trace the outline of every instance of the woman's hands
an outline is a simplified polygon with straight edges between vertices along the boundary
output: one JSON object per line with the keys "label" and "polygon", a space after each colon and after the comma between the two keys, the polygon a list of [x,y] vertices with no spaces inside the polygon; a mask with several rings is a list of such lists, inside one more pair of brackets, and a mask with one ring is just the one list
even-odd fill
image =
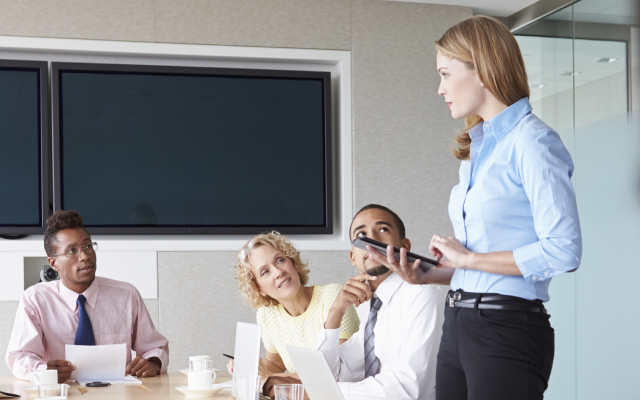
{"label": "woman's hands", "polygon": [[[517,265],[512,251],[500,251],[485,253],[475,253],[468,250],[454,237],[445,237],[435,234],[432,238],[429,249],[431,253],[441,264],[432,270],[446,268],[447,266],[450,270],[459,269],[465,269],[482,271],[497,274],[513,276],[523,276]],[[448,260],[441,261],[444,256]]]}
{"label": "woman's hands", "polygon": [[393,247],[394,246],[388,245],[386,251],[386,257],[381,253],[371,246],[367,245],[367,250],[369,253],[369,257],[382,264],[400,276],[405,281],[412,284],[424,284],[426,279],[426,273],[419,268],[420,260],[417,260],[410,264],[407,259],[407,250],[403,247],[400,248],[400,260],[396,260]]}
{"label": "woman's hands", "polygon": [[[440,264],[438,267],[446,267],[464,269],[471,269],[471,259],[474,253],[465,248],[455,237],[444,237],[437,234],[433,234],[429,247],[430,252]],[[448,260],[441,261],[444,256]]]}
{"label": "woman's hands", "polygon": [[[400,259],[396,261],[393,246],[389,245],[386,250],[386,256],[370,246],[366,246],[370,257],[388,268],[397,274],[405,281],[411,284],[435,284],[446,285],[450,283],[454,270],[446,261],[441,262],[437,267],[431,268],[425,273],[420,267],[420,260],[410,263],[407,259],[407,251],[404,247],[400,248]],[[434,257],[440,262],[443,256],[442,250],[438,250],[438,254],[431,250],[433,242],[433,238],[429,249]],[[454,237],[452,239],[457,241]],[[459,245],[465,250],[458,242]]]}
{"label": "woman's hands", "polygon": [[370,246],[366,246],[370,256],[396,273],[405,281],[412,284],[450,284],[451,278],[456,269],[462,269],[477,270],[497,274],[515,276],[521,276],[522,274],[515,261],[513,251],[502,251],[486,253],[475,253],[468,250],[454,237],[445,237],[435,234],[430,241],[429,251],[440,264],[434,268],[430,268],[425,274],[419,267],[419,262],[408,263],[406,259],[406,252],[405,248],[400,248],[400,260],[396,260],[394,254],[392,246],[387,246],[386,257]]}

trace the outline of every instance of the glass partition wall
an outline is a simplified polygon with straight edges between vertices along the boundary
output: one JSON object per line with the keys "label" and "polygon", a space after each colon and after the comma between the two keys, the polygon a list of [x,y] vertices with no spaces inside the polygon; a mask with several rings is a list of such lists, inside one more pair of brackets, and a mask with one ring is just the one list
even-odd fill
{"label": "glass partition wall", "polygon": [[636,0],[582,0],[514,33],[520,45],[528,72],[533,112],[558,132],[572,155],[575,166],[573,182],[576,192],[583,236],[583,256],[581,266],[577,273],[560,275],[553,280],[550,289],[551,300],[548,307],[556,334],[555,363],[545,399],[578,399],[639,398],[636,382],[640,374],[640,314],[634,300],[640,281],[640,261],[637,250],[640,246],[640,29],[640,2]]}

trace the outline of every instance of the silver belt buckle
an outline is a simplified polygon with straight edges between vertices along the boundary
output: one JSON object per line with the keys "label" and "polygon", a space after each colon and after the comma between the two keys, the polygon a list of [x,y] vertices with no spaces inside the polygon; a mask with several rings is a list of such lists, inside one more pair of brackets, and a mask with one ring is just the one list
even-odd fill
{"label": "silver belt buckle", "polygon": [[457,292],[454,292],[452,296],[451,294],[449,297],[449,305],[450,307],[454,307],[455,306],[455,302],[460,300],[461,298],[461,293]]}

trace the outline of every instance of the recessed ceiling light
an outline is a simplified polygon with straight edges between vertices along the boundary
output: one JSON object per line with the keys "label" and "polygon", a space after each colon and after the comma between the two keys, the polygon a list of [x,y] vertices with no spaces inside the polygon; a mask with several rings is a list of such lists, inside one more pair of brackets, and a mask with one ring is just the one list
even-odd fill
{"label": "recessed ceiling light", "polygon": [[534,84],[530,85],[530,88],[539,88],[537,89],[543,88],[547,85],[545,84]]}
{"label": "recessed ceiling light", "polygon": [[559,75],[562,76],[575,76],[580,74],[582,72],[577,72],[577,71],[575,72],[567,71]]}
{"label": "recessed ceiling light", "polygon": [[614,62],[618,60],[618,58],[603,57],[595,60],[594,61],[594,62],[609,63]]}

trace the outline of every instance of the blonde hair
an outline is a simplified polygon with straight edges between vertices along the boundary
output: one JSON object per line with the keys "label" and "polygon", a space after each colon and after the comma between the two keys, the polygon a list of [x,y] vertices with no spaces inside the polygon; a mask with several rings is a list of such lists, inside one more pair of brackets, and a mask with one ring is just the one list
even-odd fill
{"label": "blonde hair", "polygon": [[[508,106],[525,97],[529,97],[529,89],[525,65],[517,41],[507,27],[494,18],[483,16],[475,16],[461,22],[447,30],[444,34],[435,44],[436,50],[450,57],[460,60],[470,69],[475,69],[482,83],[499,101]],[[483,121],[481,117],[476,115],[465,118],[465,129],[456,136],[456,148],[451,151],[460,161],[469,159],[471,140],[469,134],[470,129]]]}
{"label": "blonde hair", "polygon": [[234,268],[236,280],[243,298],[253,309],[257,309],[263,306],[270,306],[279,304],[277,300],[268,296],[261,296],[257,283],[251,269],[249,258],[252,250],[265,245],[269,246],[283,253],[285,257],[291,260],[295,269],[297,272],[302,286],[307,285],[309,270],[307,267],[308,263],[301,259],[300,253],[286,237],[275,231],[257,235],[250,239],[241,249],[238,255],[238,263]]}

